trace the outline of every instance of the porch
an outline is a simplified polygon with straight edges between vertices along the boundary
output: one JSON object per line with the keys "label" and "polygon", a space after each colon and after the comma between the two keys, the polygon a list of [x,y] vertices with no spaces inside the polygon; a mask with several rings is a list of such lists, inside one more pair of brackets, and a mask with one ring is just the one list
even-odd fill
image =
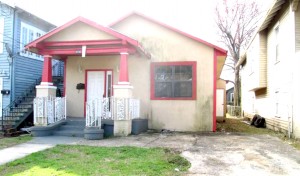
{"label": "porch", "polygon": [[[140,104],[138,99],[134,98],[133,86],[129,80],[128,60],[132,58],[144,59],[148,57],[145,51],[136,40],[130,38],[111,29],[97,24],[84,18],[79,17],[60,27],[59,27],[27,45],[25,49],[38,54],[43,55],[44,59],[43,71],[41,84],[36,87],[36,98],[34,101],[34,125],[39,129],[50,127],[48,131],[54,131],[51,129],[58,129],[67,120],[67,117],[77,117],[79,122],[85,120],[84,127],[86,132],[102,134],[104,125],[103,121],[111,121],[108,123],[113,124],[113,135],[124,136],[131,134],[133,120],[141,117],[140,112]],[[55,96],[57,87],[53,85],[51,64],[53,59],[64,61],[64,83],[63,98],[58,100]],[[88,31],[89,35],[87,35],[82,31]]]}
{"label": "porch", "polygon": [[[96,99],[86,103],[86,114],[85,118],[66,117],[66,97],[38,97],[34,99],[34,121],[35,127],[32,127],[30,130],[34,136],[44,136],[55,135],[60,136],[83,137],[87,139],[102,139],[104,137],[114,136],[118,132],[118,128],[132,128],[128,130],[133,134],[139,134],[148,130],[148,120],[139,118],[140,116],[140,102],[138,99],[128,98],[116,98],[112,97],[108,98]],[[128,134],[120,134],[124,136]]]}

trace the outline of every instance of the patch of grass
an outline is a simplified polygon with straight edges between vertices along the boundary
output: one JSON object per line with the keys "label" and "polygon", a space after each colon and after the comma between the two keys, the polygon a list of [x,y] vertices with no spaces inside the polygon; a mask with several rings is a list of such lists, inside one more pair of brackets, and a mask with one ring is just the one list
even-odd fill
{"label": "patch of grass", "polygon": [[13,137],[9,137],[1,138],[0,141],[0,149],[1,149],[13,146],[19,144],[26,142],[32,139],[33,138],[29,135],[21,135],[23,136]]}
{"label": "patch of grass", "polygon": [[220,132],[235,132],[239,133],[256,134],[266,134],[280,138],[282,140],[287,143],[291,145],[295,148],[299,150],[300,150],[300,142],[299,140],[289,139],[285,134],[278,132],[265,128],[257,128],[244,123],[242,118],[237,118],[227,117],[225,122],[223,123],[217,123],[217,131]]}
{"label": "patch of grass", "polygon": [[299,150],[300,150],[300,141],[296,140],[292,141],[291,145],[295,148]]}
{"label": "patch of grass", "polygon": [[[45,176],[50,175],[71,175],[69,176],[78,175],[182,175],[190,167],[190,163],[185,159],[179,156],[179,154],[162,148],[149,148],[127,147],[99,147],[83,146],[63,145],[59,145],[54,148],[32,154],[22,159],[17,160],[2,166],[0,166],[0,175],[41,175]],[[176,167],[181,171],[174,171]]]}
{"label": "patch of grass", "polygon": [[240,133],[257,134],[274,134],[274,131],[264,128],[257,128],[253,126],[251,126],[243,122],[242,123],[243,119],[241,118],[226,118],[226,121],[223,123],[217,123],[217,131],[222,132],[236,132]]}

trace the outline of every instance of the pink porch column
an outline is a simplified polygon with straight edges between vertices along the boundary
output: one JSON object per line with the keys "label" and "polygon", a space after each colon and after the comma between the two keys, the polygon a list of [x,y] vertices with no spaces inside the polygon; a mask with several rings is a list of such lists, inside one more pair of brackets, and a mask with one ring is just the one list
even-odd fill
{"label": "pink porch column", "polygon": [[[127,52],[124,52],[120,53],[120,62],[119,79],[118,84],[113,86],[114,92],[114,97],[117,98],[132,98],[132,91],[133,87],[130,84],[128,74],[128,54]],[[114,136],[126,136],[130,134],[131,134],[131,132],[132,120],[127,117],[124,118],[130,120],[114,120]]]}
{"label": "pink porch column", "polygon": [[118,84],[125,84],[129,85],[128,72],[128,54],[127,52],[123,52],[119,54],[121,55],[120,61],[120,65],[119,78]]}
{"label": "pink porch column", "polygon": [[39,97],[47,97],[49,96],[56,97],[56,91],[57,87],[55,86],[53,86],[52,77],[52,56],[48,55],[44,55],[44,59],[42,75],[42,80],[40,85],[36,86],[36,96]]}
{"label": "pink porch column", "polygon": [[43,69],[42,76],[42,80],[41,85],[53,85],[52,80],[52,56],[48,55],[45,55],[44,58]]}

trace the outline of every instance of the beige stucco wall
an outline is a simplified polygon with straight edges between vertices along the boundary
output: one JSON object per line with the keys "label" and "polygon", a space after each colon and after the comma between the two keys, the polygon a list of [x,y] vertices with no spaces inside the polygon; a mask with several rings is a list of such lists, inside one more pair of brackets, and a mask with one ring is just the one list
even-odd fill
{"label": "beige stucco wall", "polygon": [[[207,46],[160,26],[143,19],[137,16],[133,16],[112,27],[122,33],[132,37],[140,41],[147,51],[151,53],[152,57],[151,62],[191,61],[197,61],[197,100],[151,100],[149,108],[149,127],[155,129],[165,129],[181,131],[211,131],[213,120],[212,116],[213,108],[213,49]],[[145,80],[141,80],[140,85],[132,84],[135,88],[134,92],[137,94],[145,94],[145,88],[149,97],[150,91],[149,89],[150,85],[150,63],[148,63],[137,70],[140,74],[141,70],[145,70],[148,78]]]}
{"label": "beige stucco wall", "polygon": [[[128,64],[129,70],[129,80],[133,88],[133,97],[141,99],[141,118],[149,118],[149,128],[154,129],[166,129],[180,131],[212,131],[213,121],[213,63],[214,49],[155,24],[137,17],[132,17],[113,27],[115,30],[128,35],[140,41],[146,50],[152,55],[152,59],[148,59],[142,55],[144,54],[138,53],[129,56]],[[150,66],[152,62],[172,62],[175,61],[197,61],[197,95],[196,100],[150,100]],[[76,84],[81,83],[85,83],[85,69],[113,69],[113,83],[117,85],[118,79],[119,59],[120,55],[112,55],[110,56],[90,56],[83,58],[76,56],[68,56],[66,63],[66,85],[67,107],[67,115],[74,117],[84,117],[84,90],[77,91]],[[112,37],[102,32],[96,31],[80,23],[67,30],[57,34],[48,40],[85,40],[108,39]],[[86,30],[91,31],[91,35],[82,34]]]}
{"label": "beige stucco wall", "polygon": [[[114,56],[89,56],[85,58],[81,58],[80,56],[72,56],[68,57],[66,64],[66,85],[67,107],[67,115],[73,117],[84,117],[84,96],[85,90],[80,90],[79,92],[76,88],[77,83],[85,83],[85,78],[86,70],[95,69],[113,69],[113,84],[117,84],[119,76],[119,62],[120,56],[116,55]],[[129,80],[134,87],[133,93],[133,97],[141,100],[141,117],[145,118],[148,117],[149,111],[149,105],[150,87],[143,82],[149,81],[150,70],[149,65],[150,61],[145,58],[135,55],[129,57]],[[140,72],[140,68],[142,68],[145,67],[143,72]],[[139,89],[141,91],[135,91]]]}
{"label": "beige stucco wall", "polygon": [[99,40],[112,39],[116,39],[116,38],[108,34],[90,26],[82,22],[78,22],[61,31],[46,39],[45,41],[69,41],[88,40]]}
{"label": "beige stucco wall", "polygon": [[84,96],[85,90],[77,90],[75,86],[79,83],[85,83],[85,70],[90,69],[113,69],[114,84],[118,77],[117,71],[118,63],[118,58],[115,56],[91,56],[84,58],[79,57],[81,56],[71,56],[67,58],[66,65],[66,86],[67,106],[67,115],[73,117],[84,117]]}

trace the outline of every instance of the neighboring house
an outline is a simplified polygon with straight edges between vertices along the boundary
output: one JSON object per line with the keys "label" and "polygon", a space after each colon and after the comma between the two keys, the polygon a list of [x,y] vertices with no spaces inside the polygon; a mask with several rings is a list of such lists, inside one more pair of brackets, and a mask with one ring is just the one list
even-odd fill
{"label": "neighboring house", "polygon": [[[77,18],[57,28],[27,45],[28,50],[43,55],[45,60],[42,84],[43,92],[38,93],[40,97],[52,95],[55,87],[51,85],[51,58],[65,61],[65,93],[67,105],[67,116],[82,119],[86,116],[88,104],[96,98],[108,97],[127,98],[133,97],[140,100],[140,117],[149,119],[149,129],[164,129],[180,131],[216,131],[217,95],[218,81],[223,67],[227,52],[223,49],[207,42],[140,14],[133,13],[112,24],[110,27],[105,27],[82,17]],[[118,113],[124,112],[122,107]]]}
{"label": "neighboring house", "polygon": [[287,1],[281,0],[276,0],[272,5],[257,33],[253,39],[246,52],[241,58],[237,65],[242,67],[241,75],[242,95],[242,108],[244,115],[251,118],[254,114],[258,114],[266,118],[267,127],[276,130],[280,130],[298,138],[300,137],[300,96],[299,91],[300,79],[299,75],[300,47],[300,4],[298,0]]}
{"label": "neighboring house", "polygon": [[[43,57],[32,52],[25,51],[24,46],[35,39],[40,37],[55,27],[55,26],[18,7],[12,7],[4,3],[0,2],[0,75],[0,90],[6,90],[1,92],[0,97],[0,106],[1,110],[0,117],[1,122],[2,108],[6,107],[18,97],[23,96],[24,93],[41,77],[43,61]],[[21,100],[18,100],[19,103]]]}
{"label": "neighboring house", "polygon": [[226,91],[226,99],[227,105],[233,105],[234,101],[234,87],[231,88],[227,90]]}

